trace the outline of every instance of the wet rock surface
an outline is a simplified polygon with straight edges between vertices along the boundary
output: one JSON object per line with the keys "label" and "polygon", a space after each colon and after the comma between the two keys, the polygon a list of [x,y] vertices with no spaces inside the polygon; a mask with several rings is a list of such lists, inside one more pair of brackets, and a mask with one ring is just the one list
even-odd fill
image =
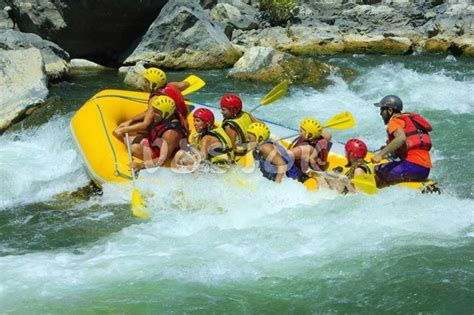
{"label": "wet rock surface", "polygon": [[36,48],[29,48],[21,50],[0,50],[0,86],[2,91],[0,94],[0,134],[13,123],[18,121],[31,112],[31,108],[44,102],[48,94],[47,82],[48,82],[45,71],[45,67],[41,51]]}
{"label": "wet rock surface", "polygon": [[221,28],[211,22],[208,15],[200,6],[198,1],[175,0],[168,3],[143,37],[141,42],[131,55],[124,62],[130,65],[142,60],[159,67],[178,69],[201,69],[222,68],[232,66],[241,55],[239,51],[233,47]]}
{"label": "wet rock surface", "polygon": [[69,62],[69,54],[56,44],[50,41],[42,39],[41,37],[35,34],[28,33],[24,33],[11,29],[0,31],[0,49],[9,50],[23,50],[32,47],[37,48],[41,53],[45,66],[46,73],[49,79],[55,80],[60,79],[67,75],[70,69]]}

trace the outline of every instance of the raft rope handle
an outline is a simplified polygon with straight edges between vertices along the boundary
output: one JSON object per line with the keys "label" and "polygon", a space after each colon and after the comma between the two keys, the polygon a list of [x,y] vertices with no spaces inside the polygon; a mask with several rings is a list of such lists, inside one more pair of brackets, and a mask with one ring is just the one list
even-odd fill
{"label": "raft rope handle", "polygon": [[103,95],[97,96],[89,100],[92,101],[96,99],[112,97],[121,98],[132,101],[141,103],[148,104],[148,100],[147,99],[132,97],[125,96],[117,94],[106,94],[108,95]]}
{"label": "raft rope handle", "polygon": [[[103,116],[102,111],[100,108],[99,104],[96,103],[102,122],[104,130],[112,152],[114,157],[114,161],[115,169],[114,175],[117,176],[123,177],[127,179],[132,179],[132,177],[126,174],[122,173],[119,169],[118,161],[117,158],[116,153],[113,147]],[[104,98],[110,98],[114,97],[129,100],[133,102],[137,102],[147,104],[148,100],[146,99],[126,96],[118,94],[109,94],[105,95],[102,95],[94,97],[88,101],[93,101],[97,99]]]}
{"label": "raft rope handle", "polygon": [[132,177],[126,174],[122,173],[119,169],[118,161],[117,158],[116,153],[113,147],[112,142],[109,135],[101,109],[98,103],[95,103],[99,113],[102,123],[104,130],[106,136],[114,158],[115,171],[114,173],[119,175],[120,176],[130,180]]}
{"label": "raft rope handle", "polygon": [[[271,124],[275,125],[298,132],[300,130],[292,128],[279,123],[273,122],[268,120],[262,119],[259,118],[259,120],[267,123],[271,123]],[[220,107],[214,106],[210,104],[204,103],[198,103],[193,101],[189,101],[191,102],[197,105],[198,105],[210,108],[216,109],[220,109]]]}

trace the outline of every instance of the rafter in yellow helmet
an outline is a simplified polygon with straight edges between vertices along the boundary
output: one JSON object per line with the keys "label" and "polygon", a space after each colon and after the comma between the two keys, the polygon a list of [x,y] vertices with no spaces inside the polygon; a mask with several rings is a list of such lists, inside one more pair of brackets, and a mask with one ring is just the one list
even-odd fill
{"label": "rafter in yellow helmet", "polygon": [[304,130],[306,134],[306,139],[308,140],[320,137],[322,132],[322,127],[320,123],[316,119],[310,118],[304,118],[300,123],[300,128]]}
{"label": "rafter in yellow helmet", "polygon": [[249,133],[255,136],[258,143],[262,143],[270,138],[270,130],[266,124],[259,122],[253,122],[247,129],[247,133]]}
{"label": "rafter in yellow helmet", "polygon": [[150,90],[153,91],[157,88],[160,88],[167,84],[167,78],[165,72],[160,69],[153,67],[146,69],[144,73],[144,78],[149,81],[150,85]]}
{"label": "rafter in yellow helmet", "polygon": [[170,117],[175,111],[176,108],[174,100],[170,97],[165,95],[159,95],[161,96],[154,97],[152,100],[151,105],[156,109],[160,111],[162,115],[162,119],[166,119]]}

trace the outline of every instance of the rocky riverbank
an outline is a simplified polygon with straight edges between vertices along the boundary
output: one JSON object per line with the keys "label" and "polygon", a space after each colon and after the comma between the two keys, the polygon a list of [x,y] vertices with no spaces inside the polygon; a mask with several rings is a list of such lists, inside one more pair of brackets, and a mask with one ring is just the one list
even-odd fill
{"label": "rocky riverbank", "polygon": [[[0,107],[0,132],[30,111],[28,110],[46,100],[48,81],[66,79],[71,69],[71,58],[83,58],[108,66],[133,65],[146,63],[169,69],[197,69],[232,68],[228,75],[233,78],[268,81],[284,77],[295,83],[323,87],[330,83],[326,77],[333,71],[353,78],[354,73],[307,57],[341,53],[401,55],[439,53],[470,57],[474,57],[474,8],[470,0],[427,0],[412,2],[405,0],[333,0],[321,1],[299,0],[288,21],[279,25],[271,25],[267,12],[261,12],[257,0],[172,0],[131,2],[123,1],[116,2],[102,1],[87,2],[67,0],[59,2],[50,0],[0,0],[0,63],[2,67]],[[84,66],[84,62],[73,62],[72,66]]]}

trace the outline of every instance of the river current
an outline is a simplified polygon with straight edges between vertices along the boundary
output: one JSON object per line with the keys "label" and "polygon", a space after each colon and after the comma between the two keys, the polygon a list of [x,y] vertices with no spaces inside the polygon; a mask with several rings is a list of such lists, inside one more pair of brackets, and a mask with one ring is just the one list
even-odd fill
{"label": "river current", "polygon": [[[340,196],[331,191],[310,192],[297,182],[286,180],[279,186],[255,173],[231,175],[164,175],[159,179],[147,178],[137,181],[152,212],[151,220],[141,221],[130,216],[130,186],[107,184],[100,196],[84,188],[90,182],[70,136],[69,123],[75,111],[89,98],[102,89],[111,88],[127,89],[115,71],[75,73],[69,81],[52,85],[50,92],[51,100],[32,115],[0,136],[0,313],[66,313],[91,312],[127,313],[303,313],[430,312],[472,314],[474,309],[474,189],[472,185],[474,149],[474,65],[471,60],[442,56],[415,56],[389,57],[354,55],[327,58],[332,63],[357,69],[358,77],[350,85],[335,75],[333,85],[323,90],[291,85],[286,97],[254,112],[257,117],[295,128],[302,117],[314,117],[323,122],[341,111],[351,111],[356,119],[356,128],[332,132],[335,142],[344,142],[353,136],[365,140],[371,150],[377,150],[385,141],[385,127],[373,103],[388,94],[396,94],[402,98],[406,110],[420,113],[434,125],[432,158],[434,166],[430,177],[438,182],[444,193],[422,195],[418,191],[396,187],[380,190],[374,197],[363,194]],[[170,78],[178,80],[192,73],[197,74],[207,82],[206,88],[188,96],[192,101],[217,105],[222,94],[232,92],[242,95],[245,109],[253,108],[273,85],[228,80],[224,69],[219,71],[169,73]]]}

